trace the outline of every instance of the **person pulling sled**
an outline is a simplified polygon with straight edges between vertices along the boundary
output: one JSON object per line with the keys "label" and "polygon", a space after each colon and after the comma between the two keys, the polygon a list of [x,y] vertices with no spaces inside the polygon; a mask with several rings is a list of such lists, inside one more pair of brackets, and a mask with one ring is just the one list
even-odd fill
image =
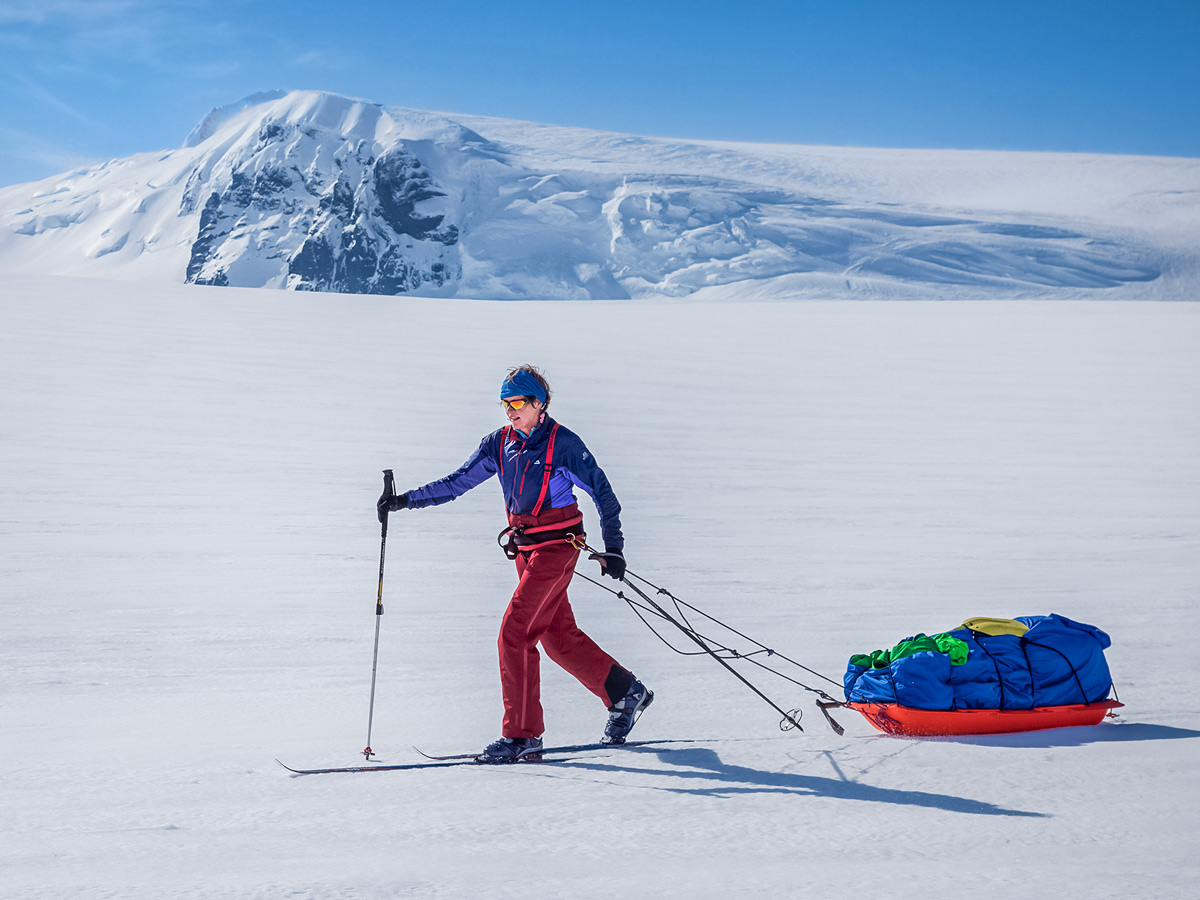
{"label": "person pulling sled", "polygon": [[566,592],[584,539],[583,518],[572,489],[578,485],[592,498],[599,513],[605,551],[588,557],[599,562],[604,574],[621,581],[625,573],[619,503],[609,481],[581,439],[546,414],[552,396],[547,379],[536,367],[525,365],[510,369],[501,383],[500,396],[509,424],[486,436],[465,463],[448,476],[400,494],[383,493],[376,506],[381,523],[388,512],[442,505],[498,474],[510,525],[500,534],[506,554],[514,560],[519,581],[502,620],[498,642],[504,713],[501,737],[482,752],[479,761],[500,764],[540,759],[544,726],[540,695],[539,642],[549,657],[604,702],[609,712],[601,743],[622,744],[643,710],[651,704],[655,695],[578,627]]}

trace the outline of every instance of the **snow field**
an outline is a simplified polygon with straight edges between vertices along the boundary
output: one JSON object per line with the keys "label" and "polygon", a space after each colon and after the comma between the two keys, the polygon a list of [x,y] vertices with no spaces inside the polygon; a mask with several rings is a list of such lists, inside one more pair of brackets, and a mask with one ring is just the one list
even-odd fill
{"label": "snow field", "polygon": [[[0,809],[4,895],[19,898],[609,897],[616,888],[652,897],[927,895],[947,883],[984,898],[1031,892],[1060,897],[1189,897],[1196,877],[1198,678],[1187,662],[1200,556],[1199,316],[1190,304],[483,303],[143,285],[10,276],[0,306]],[[580,623],[659,695],[634,736],[698,739],[677,749],[611,751],[567,765],[291,778],[277,765],[355,764],[365,740],[379,532],[371,510],[388,466],[403,489],[449,473],[501,419],[495,391],[506,366],[529,360],[550,371],[556,417],[585,437],[623,501],[630,568],[836,680],[848,656],[975,616],[1061,613],[1105,628],[1124,715],[1100,726],[1012,736],[910,742],[880,735],[853,713],[836,714],[848,733],[834,736],[804,693],[761,678],[771,696],[805,710],[804,734],[778,732],[774,713],[710,660],[671,655],[614,597],[578,580],[571,594]],[[514,576],[493,540],[504,522],[492,483],[447,506],[392,517],[373,744],[383,763],[481,747],[498,734],[500,707],[493,641]],[[542,668],[549,743],[595,739],[605,711],[548,661]]]}

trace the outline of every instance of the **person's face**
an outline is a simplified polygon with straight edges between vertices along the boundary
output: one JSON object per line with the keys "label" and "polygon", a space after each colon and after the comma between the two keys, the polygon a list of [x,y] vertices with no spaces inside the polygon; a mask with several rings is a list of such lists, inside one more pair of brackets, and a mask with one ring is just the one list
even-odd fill
{"label": "person's face", "polygon": [[526,434],[530,433],[537,424],[543,406],[538,400],[527,397],[508,398],[502,402],[509,422],[517,429]]}

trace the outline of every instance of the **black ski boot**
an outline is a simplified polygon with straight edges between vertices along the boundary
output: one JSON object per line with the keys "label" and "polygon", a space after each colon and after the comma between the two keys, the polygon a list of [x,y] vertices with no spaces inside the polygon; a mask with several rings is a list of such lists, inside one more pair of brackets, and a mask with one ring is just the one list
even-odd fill
{"label": "black ski boot", "polygon": [[613,706],[609,707],[609,717],[600,743],[615,745],[624,743],[642,711],[652,703],[655,694],[635,678],[624,697]]}
{"label": "black ski boot", "polygon": [[537,762],[542,761],[543,741],[539,738],[515,738],[503,737],[488,745],[481,755],[476,757],[477,762],[487,764],[501,764]]}

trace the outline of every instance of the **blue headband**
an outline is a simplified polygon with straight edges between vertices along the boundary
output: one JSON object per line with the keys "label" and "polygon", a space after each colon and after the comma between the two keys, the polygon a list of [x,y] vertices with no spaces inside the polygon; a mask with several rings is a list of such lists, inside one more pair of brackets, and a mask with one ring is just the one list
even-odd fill
{"label": "blue headband", "polygon": [[534,398],[545,404],[547,397],[546,391],[538,380],[526,370],[519,370],[510,377],[506,377],[502,384],[499,397],[503,399],[522,396]]}

